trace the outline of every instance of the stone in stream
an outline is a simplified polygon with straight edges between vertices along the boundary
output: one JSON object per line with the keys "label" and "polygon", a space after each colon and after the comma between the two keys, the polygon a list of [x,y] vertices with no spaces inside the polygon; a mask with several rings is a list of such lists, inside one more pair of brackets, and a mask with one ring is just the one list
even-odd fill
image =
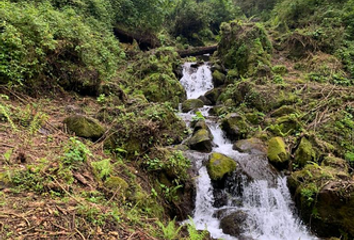
{"label": "stone in stream", "polygon": [[288,165],[289,159],[289,155],[287,151],[286,152],[285,144],[282,138],[280,137],[274,137],[269,140],[268,145],[268,151],[267,155],[270,162],[277,168],[281,170],[287,167]]}
{"label": "stone in stream", "polygon": [[64,122],[67,126],[68,130],[72,132],[77,136],[87,138],[94,140],[98,139],[104,135],[105,131],[104,127],[96,120],[82,115],[74,115],[65,119]]}
{"label": "stone in stream", "polygon": [[203,101],[204,105],[212,105],[212,102],[204,96],[200,96],[198,99],[202,101]]}
{"label": "stone in stream", "polygon": [[190,148],[190,149],[199,151],[204,152],[211,152],[212,148],[212,139],[208,130],[206,129],[201,129],[197,131],[193,134],[193,136],[188,140],[187,144]]}
{"label": "stone in stream", "polygon": [[207,166],[208,173],[211,179],[211,180],[216,181],[220,180],[226,175],[231,173],[235,170],[236,170],[237,165],[235,161],[231,158],[230,158],[223,154],[214,152],[209,157],[209,159],[206,166]]}
{"label": "stone in stream", "polygon": [[240,115],[236,113],[231,113],[226,116],[222,121],[221,126],[222,129],[231,140],[237,140],[246,138],[249,131],[249,126],[245,118],[244,118]]}
{"label": "stone in stream", "polygon": [[222,91],[222,89],[220,88],[216,88],[212,89],[205,93],[204,96],[213,104],[211,105],[215,105],[216,104],[219,97]]}
{"label": "stone in stream", "polygon": [[242,239],[246,240],[246,239],[250,240],[253,239],[248,236],[245,236],[244,233],[246,233],[248,226],[249,228],[247,221],[248,215],[246,212],[242,211],[239,211],[232,213],[221,219],[220,223],[220,227],[224,233],[236,237],[240,240]]}
{"label": "stone in stream", "polygon": [[238,151],[242,153],[248,153],[261,154],[265,154],[267,153],[267,149],[263,141],[258,138],[252,138],[248,139],[239,140],[233,145],[233,149]]}
{"label": "stone in stream", "polygon": [[182,112],[188,112],[192,110],[195,110],[204,106],[204,102],[202,100],[196,99],[189,99],[185,101],[182,104]]}

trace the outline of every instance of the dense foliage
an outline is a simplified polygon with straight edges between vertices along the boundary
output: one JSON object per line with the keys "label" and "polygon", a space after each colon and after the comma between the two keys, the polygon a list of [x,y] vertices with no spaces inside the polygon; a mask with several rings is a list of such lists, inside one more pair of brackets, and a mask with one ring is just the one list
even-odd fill
{"label": "dense foliage", "polygon": [[86,81],[90,84],[111,78],[115,73],[119,59],[123,54],[118,46],[118,42],[110,32],[98,21],[93,18],[87,19],[77,14],[73,8],[68,7],[61,11],[57,10],[47,2],[35,4],[31,3],[12,3],[0,1],[0,18],[1,25],[0,40],[0,82],[5,83],[22,83],[37,79],[40,86],[50,79],[58,80],[61,84],[66,85],[65,81],[71,82],[82,81]]}

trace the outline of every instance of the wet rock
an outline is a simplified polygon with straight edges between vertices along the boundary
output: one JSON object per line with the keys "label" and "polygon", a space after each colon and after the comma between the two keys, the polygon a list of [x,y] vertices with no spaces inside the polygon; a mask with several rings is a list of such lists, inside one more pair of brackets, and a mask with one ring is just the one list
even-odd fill
{"label": "wet rock", "polygon": [[220,95],[222,91],[223,90],[219,88],[215,88],[206,92],[204,96],[213,104],[211,105],[215,105],[217,102],[218,98]]}
{"label": "wet rock", "polygon": [[227,157],[227,156],[220,153],[217,153],[213,152],[209,157],[209,159],[206,166],[207,166],[208,173],[211,179],[215,181],[220,180],[226,175],[231,173],[236,169],[237,165],[235,161],[231,158]]}
{"label": "wet rock", "polygon": [[265,154],[267,153],[267,149],[263,141],[257,138],[251,138],[249,139],[239,140],[233,145],[233,149],[243,153],[250,153],[261,154]]}
{"label": "wet rock", "polygon": [[192,110],[195,110],[204,106],[204,102],[202,100],[196,99],[189,99],[185,101],[182,104],[182,112],[188,112]]}
{"label": "wet rock", "polygon": [[203,152],[211,152],[212,148],[212,138],[210,138],[210,134],[208,130],[204,129],[199,129],[201,130],[196,131],[193,135],[188,141],[188,145],[190,148],[191,149]]}
{"label": "wet rock", "polygon": [[211,140],[213,140],[213,136],[210,130],[205,121],[206,120],[200,120],[196,121],[192,121],[191,126],[192,129],[193,127],[193,132],[195,133],[200,130],[203,129],[208,131],[209,132],[209,136]]}
{"label": "wet rock", "polygon": [[98,139],[104,135],[105,131],[104,127],[96,120],[82,115],[74,115],[65,119],[64,122],[67,126],[68,130],[72,132],[77,136],[87,138],[94,140]]}
{"label": "wet rock", "polygon": [[217,70],[216,70],[212,73],[213,83],[215,87],[218,87],[224,84],[226,80],[226,75],[221,72]]}
{"label": "wet rock", "polygon": [[237,140],[246,138],[249,131],[249,126],[245,119],[243,117],[236,113],[231,113],[233,114],[228,114],[223,120],[221,124],[222,129],[231,140]]}
{"label": "wet rock", "polygon": [[279,169],[283,169],[287,167],[289,159],[289,155],[285,147],[285,143],[281,137],[274,137],[269,140],[268,145],[268,149],[267,156],[269,160],[273,165]]}
{"label": "wet rock", "polygon": [[239,237],[241,235],[246,232],[247,227],[247,223],[246,221],[248,217],[248,214],[242,211],[237,211],[221,219],[220,223],[220,227],[225,234],[228,234],[235,237]]}
{"label": "wet rock", "polygon": [[295,156],[294,163],[296,163],[298,166],[303,167],[307,164],[313,161],[315,161],[316,157],[316,153],[310,141],[304,137],[301,140],[299,145],[295,152]]}
{"label": "wet rock", "polygon": [[300,171],[292,173],[288,180],[288,185],[295,199],[296,206],[297,206],[304,222],[310,224],[311,229],[313,229],[319,237],[338,237],[344,234],[351,240],[354,236],[354,182],[348,173],[340,169],[327,166],[319,166],[315,164],[307,165]]}
{"label": "wet rock", "polygon": [[223,206],[226,206],[228,202],[228,196],[226,192],[224,190],[215,188],[214,189],[213,193],[214,197],[214,201],[213,206],[217,208],[219,208]]}
{"label": "wet rock", "polygon": [[212,102],[204,96],[200,96],[198,99],[202,101],[203,101],[204,105],[212,105]]}
{"label": "wet rock", "polygon": [[173,72],[175,75],[177,79],[181,79],[183,76],[183,66],[181,65],[177,65],[173,70]]}

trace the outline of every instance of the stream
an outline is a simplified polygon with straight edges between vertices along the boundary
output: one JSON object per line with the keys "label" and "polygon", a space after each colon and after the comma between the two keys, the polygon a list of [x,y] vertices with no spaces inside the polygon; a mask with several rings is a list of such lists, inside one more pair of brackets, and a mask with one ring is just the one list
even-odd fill
{"label": "stream", "polygon": [[[313,240],[318,238],[311,235],[305,226],[295,214],[295,209],[286,182],[286,178],[277,173],[269,164],[265,154],[251,154],[241,153],[232,149],[232,143],[225,137],[216,117],[209,116],[209,111],[213,106],[205,106],[199,110],[206,119],[206,123],[212,133],[214,146],[212,152],[221,153],[235,160],[238,166],[233,176],[229,176],[223,189],[215,189],[208,174],[205,164],[210,154],[191,150],[186,152],[187,157],[192,161],[198,171],[196,182],[197,193],[193,220],[198,230],[208,230],[213,238],[229,240],[300,240]],[[192,63],[185,63],[183,67],[183,76],[180,81],[186,90],[188,99],[195,99],[213,89],[212,74],[208,63],[197,66]],[[224,233],[220,226],[221,219],[236,213],[238,214],[236,219],[243,219],[234,226],[241,232],[237,238]],[[189,125],[195,115],[192,111],[188,113],[180,113],[180,117]],[[226,203],[220,204],[219,195],[226,196]]]}

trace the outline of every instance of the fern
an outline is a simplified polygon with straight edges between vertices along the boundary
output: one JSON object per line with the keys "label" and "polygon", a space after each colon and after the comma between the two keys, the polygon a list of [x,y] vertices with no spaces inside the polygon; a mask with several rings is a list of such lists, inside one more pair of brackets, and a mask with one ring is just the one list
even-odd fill
{"label": "fern", "polygon": [[167,226],[165,226],[162,222],[158,221],[156,223],[160,228],[163,234],[163,239],[170,240],[178,239],[178,235],[180,231],[183,226],[182,225],[180,226],[176,229],[176,225],[175,220],[174,218],[173,220],[169,222]]}
{"label": "fern", "polygon": [[187,230],[189,234],[189,240],[202,240],[207,236],[208,232],[209,231],[205,230],[201,232],[196,229],[196,226],[192,218],[190,216],[189,218],[189,222],[187,226]]}

